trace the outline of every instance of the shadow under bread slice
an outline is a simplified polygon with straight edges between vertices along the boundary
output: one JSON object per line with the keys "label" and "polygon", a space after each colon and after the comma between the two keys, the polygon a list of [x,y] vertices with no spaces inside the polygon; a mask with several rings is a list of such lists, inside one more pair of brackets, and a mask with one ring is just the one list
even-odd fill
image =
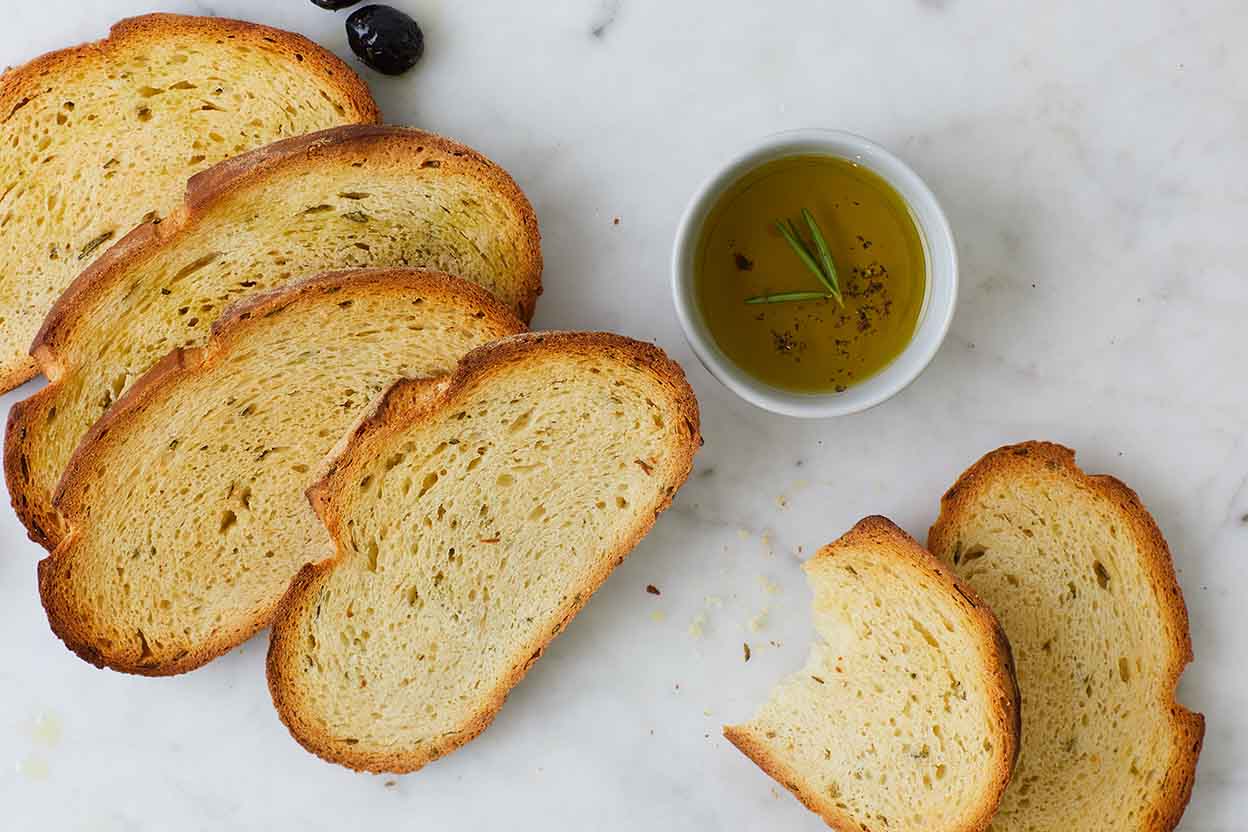
{"label": "shadow under bread slice", "polygon": [[62,531],[50,498],[72,452],[91,424],[142,374],[173,348],[202,344],[221,309],[238,298],[322,271],[375,266],[432,268],[484,286],[527,322],[540,289],[541,260],[538,227],[529,203],[506,172],[469,148],[424,132],[398,127],[356,126],[291,139],[227,161],[193,178],[187,188],[185,204],[162,222],[140,226],[101,257],[62,296],[43,325],[32,351],[51,384],[11,410],[5,445],[5,474],[14,508],[33,538],[51,551]]}
{"label": "shadow under bread slice", "polygon": [[992,451],[965,472],[942,498],[940,515],[929,534],[929,547],[994,607],[1014,647],[1024,704],[1023,756],[992,827],[998,832],[1044,829],[1116,832],[1167,832],[1177,825],[1189,800],[1204,733],[1204,718],[1175,702],[1177,681],[1192,655],[1187,614],[1168,545],[1135,492],[1111,476],[1089,476],[1076,467],[1073,451],[1053,443],[1029,442]]}
{"label": "shadow under bread slice", "polygon": [[278,713],[299,743],[327,760],[360,770],[405,772],[414,770],[470,741],[490,723],[511,689],[652,525],[688,476],[700,438],[697,403],[679,367],[653,345],[602,333],[535,333],[502,340],[468,354],[450,378],[399,382],[357,423],[308,495],[337,546],[334,559],[304,569],[295,581],[273,626],[268,661],[269,685]]}
{"label": "shadow under bread slice", "polygon": [[724,736],[832,827],[843,832],[886,829],[895,832],[978,832],[988,827],[1018,757],[1020,701],[1008,642],[992,612],[952,571],[884,517],[868,517],[802,565],[814,593],[813,616],[818,637],[803,668],[773,688],[769,700],[748,723],[725,727]]}
{"label": "shadow under bread slice", "polygon": [[139,380],[92,430],[74,454],[55,500],[67,521],[67,533],[56,551],[39,564],[39,588],[51,627],[72,650],[94,664],[132,673],[163,675],[191,670],[234,647],[268,624],[292,577],[304,563],[327,557],[330,540],[303,497],[319,462],[375,395],[401,377],[422,377],[450,371],[468,350],[525,328],[507,308],[478,286],[444,275],[407,270],[369,270],[327,274],[252,297],[226,310],[205,347],[175,351]]}

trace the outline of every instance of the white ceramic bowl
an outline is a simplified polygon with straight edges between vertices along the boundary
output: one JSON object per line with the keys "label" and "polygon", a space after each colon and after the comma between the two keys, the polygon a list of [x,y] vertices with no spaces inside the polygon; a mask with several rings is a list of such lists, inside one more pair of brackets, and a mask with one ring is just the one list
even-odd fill
{"label": "white ceramic bowl", "polygon": [[[888,399],[912,382],[935,356],[951,324],[956,303],[958,278],[957,257],[952,231],[933,193],[913,170],[887,150],[865,138],[838,130],[802,129],[767,136],[727,162],[695,192],[678,225],[672,261],[673,300],[684,333],[699,360],[713,376],[746,401],[772,412],[796,417],[815,418],[843,415],[864,410]],[[803,394],[771,386],[742,370],[721,350],[708,329],[695,301],[694,270],[703,223],[720,195],[747,172],[772,159],[805,154],[831,155],[859,163],[885,179],[907,203],[921,235],[927,267],[925,295],[914,335],[902,353],[878,373],[840,393]]]}

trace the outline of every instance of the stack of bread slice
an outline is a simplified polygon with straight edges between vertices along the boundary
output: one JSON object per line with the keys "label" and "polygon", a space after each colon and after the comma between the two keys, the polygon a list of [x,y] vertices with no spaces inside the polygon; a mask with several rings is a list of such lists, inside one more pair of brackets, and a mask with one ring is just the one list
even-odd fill
{"label": "stack of bread slice", "polygon": [[1166,542],[1134,492],[1112,477],[1086,475],[1075,466],[1073,452],[1055,444],[1031,442],[995,450],[971,467],[945,495],[925,550],[883,518],[868,518],[805,564],[815,596],[814,613],[818,638],[805,668],[776,688],[769,701],[748,724],[725,728],[726,737],[837,830],[1044,832],[1066,830],[1165,832],[1176,827],[1190,798],[1205,720],[1174,700],[1178,679],[1192,655],[1187,615]]}
{"label": "stack of bread slice", "polygon": [[[361,81],[336,59],[299,37],[246,23],[159,15],[119,23],[108,40],[42,58],[3,77],[0,133],[0,218],[8,248],[0,252],[0,381],[12,386],[41,369],[50,384],[11,409],[5,441],[5,475],[14,507],[33,539],[51,552],[39,565],[39,588],[52,630],[76,653],[99,666],[151,676],[197,669],[278,619],[269,667],[274,699],[297,740],[326,757],[355,767],[410,770],[468,740],[487,724],[512,686],[654,522],[688,475],[700,440],[697,403],[680,369],[655,347],[610,334],[524,334],[541,288],[540,235],[531,205],[506,171],[466,146],[416,129],[375,125],[377,110]],[[320,476],[321,459],[341,442],[336,461]]]}
{"label": "stack of bread slice", "polygon": [[541,258],[536,218],[523,194],[503,170],[467,147],[421,131],[401,127],[351,126],[285,140],[225,162],[189,180],[183,203],[161,222],[138,226],[81,274],[51,308],[31,351],[52,383],[11,410],[4,462],[13,505],[35,540],[52,548],[62,534],[51,496],[71,454],[87,430],[145,372],[172,349],[203,343],[215,318],[235,299],[326,270],[372,266],[417,266],[437,269],[484,286],[525,322],[530,317],[540,288]]}
{"label": "stack of bread slice", "polygon": [[47,311],[73,278],[134,226],[167,217],[178,205],[186,178],[222,160],[287,137],[341,125],[376,123],[380,113],[363,81],[331,53],[300,36],[263,26],[216,18],[155,14],[119,22],[107,39],[45,55],[0,76],[0,312],[0,390],[10,390],[40,371],[27,350]]}

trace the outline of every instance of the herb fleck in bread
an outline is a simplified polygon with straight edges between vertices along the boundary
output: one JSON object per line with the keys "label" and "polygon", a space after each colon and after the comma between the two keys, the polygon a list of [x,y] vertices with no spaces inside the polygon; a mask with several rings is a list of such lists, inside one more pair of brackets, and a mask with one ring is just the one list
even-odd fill
{"label": "herb fleck in bread", "polygon": [[155,14],[119,22],[108,39],[45,55],[0,77],[0,390],[11,389],[38,372],[27,351],[38,327],[59,293],[113,241],[147,218],[165,216],[177,205],[186,178],[222,159],[286,137],[344,124],[376,122],[380,115],[364,83],[334,55],[300,36],[267,27],[216,18]]}
{"label": "herb fleck in bread", "polygon": [[1176,826],[1189,799],[1204,729],[1204,718],[1174,702],[1179,674],[1192,657],[1187,615],[1166,542],[1136,494],[1115,478],[1085,475],[1075,464],[1073,451],[1055,444],[1032,442],[993,451],[969,469],[943,497],[940,515],[929,534],[929,548],[945,560],[995,608],[1013,644],[1024,703],[1023,757],[991,828],[997,832],[1047,832],[1051,830],[1167,832]]}
{"label": "herb fleck in bread", "polygon": [[654,346],[607,334],[545,333],[513,337],[471,352],[447,380],[398,382],[351,432],[308,496],[338,545],[335,560],[304,569],[296,579],[273,626],[268,661],[269,687],[279,714],[300,744],[328,760],[365,771],[412,771],[470,741],[490,723],[509,691],[653,523],[687,477],[700,439],[696,401],[678,366]]}
{"label": "herb fleck in bread", "polygon": [[129,672],[160,675],[191,670],[234,647],[268,624],[291,579],[304,563],[329,556],[330,539],[302,496],[321,460],[375,395],[401,376],[421,377],[452,370],[461,356],[476,346],[524,330],[519,320],[483,289],[454,278],[425,272],[370,270],[329,274],[249,298],[226,311],[205,348],[175,351],[138,381],[94,428],[74,455],[57,496],[70,529],[55,553],[40,564],[40,589],[52,628],[75,652],[95,664]]}
{"label": "herb fleck in bread", "polygon": [[51,550],[59,540],[61,530],[50,497],[76,443],[133,381],[173,348],[201,344],[222,307],[239,297],[329,269],[377,266],[416,266],[440,270],[485,286],[527,322],[540,289],[541,255],[536,219],[527,200],[505,172],[467,147],[421,131],[395,127],[355,126],[294,138],[224,162],[190,181],[185,205],[159,224],[141,225],[90,267],[55,304],[32,349],[52,384],[11,409],[5,445],[5,473],[13,504],[34,539]]}
{"label": "herb fleck in bread", "polygon": [[1016,762],[1019,739],[1019,704],[1009,645],[992,611],[949,570],[886,518],[870,516],[803,565],[814,592],[814,623],[819,636],[803,669],[774,688],[770,700],[748,724],[725,727],[725,737],[840,832],[970,832],[986,829]]}

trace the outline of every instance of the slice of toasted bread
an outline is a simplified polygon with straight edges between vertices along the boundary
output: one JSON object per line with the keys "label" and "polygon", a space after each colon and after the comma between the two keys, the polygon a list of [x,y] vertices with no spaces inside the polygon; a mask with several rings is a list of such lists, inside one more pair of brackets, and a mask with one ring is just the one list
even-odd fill
{"label": "slice of toasted bread", "polygon": [[1072,450],[1053,444],[1032,442],[994,450],[970,468],[942,498],[940,515],[929,534],[929,548],[946,561],[993,606],[1013,644],[1024,705],[1023,757],[992,826],[995,832],[1050,830],[1167,832],[1176,826],[1189,799],[1204,729],[1204,718],[1175,703],[1175,688],[1183,669],[1192,657],[1187,615],[1166,542],[1136,494],[1115,478],[1085,475],[1075,464]]}
{"label": "slice of toasted bread", "polygon": [[308,496],[338,546],[336,558],[301,571],[274,622],[268,658],[269,684],[276,708],[297,741],[327,760],[365,771],[412,771],[470,741],[490,723],[509,691],[650,527],[688,475],[700,439],[696,401],[679,367],[651,345],[608,334],[544,333],[513,337],[471,352],[448,380],[398,382],[349,433]]}
{"label": "slice of toasted bread", "polygon": [[34,353],[52,384],[11,409],[5,447],[5,473],[13,504],[33,539],[50,549],[59,541],[60,527],[50,496],[77,442],[129,385],[172,348],[202,343],[220,310],[237,297],[326,270],[372,266],[417,266],[440,269],[484,286],[527,321],[540,288],[541,260],[538,227],[530,205],[507,173],[467,147],[424,132],[396,127],[356,126],[290,139],[225,162],[191,180],[184,206],[160,223],[140,226],[91,266],[58,301],[35,342]]}
{"label": "slice of toasted bread", "polygon": [[399,378],[449,372],[471,348],[525,329],[515,315],[480,287],[440,274],[411,271],[364,270],[329,274],[248,298],[227,310],[204,348],[175,351],[135,383],[92,430],[73,456],[56,498],[69,528],[59,548],[39,566],[40,590],[52,629],[78,654],[96,665],[142,674],[163,675],[191,670],[231,649],[266,625],[292,578],[304,563],[329,556],[330,540],[303,496],[318,464],[375,395]]}
{"label": "slice of toasted bread", "polygon": [[868,517],[803,565],[814,593],[814,623],[819,636],[803,669],[780,684],[751,722],[723,729],[729,740],[832,827],[843,832],[973,832],[987,828],[1012,772],[1019,745],[1019,704],[1009,644],[990,609],[944,565],[884,517]]}
{"label": "slice of toasted bread", "polygon": [[117,23],[107,39],[45,55],[0,76],[0,315],[0,390],[8,390],[37,374],[36,364],[26,352],[39,326],[61,290],[115,240],[146,219],[166,216],[177,205],[187,177],[225,158],[287,137],[344,124],[377,122],[380,114],[364,83],[337,57],[301,36],[263,26],[217,18],[154,14]]}

